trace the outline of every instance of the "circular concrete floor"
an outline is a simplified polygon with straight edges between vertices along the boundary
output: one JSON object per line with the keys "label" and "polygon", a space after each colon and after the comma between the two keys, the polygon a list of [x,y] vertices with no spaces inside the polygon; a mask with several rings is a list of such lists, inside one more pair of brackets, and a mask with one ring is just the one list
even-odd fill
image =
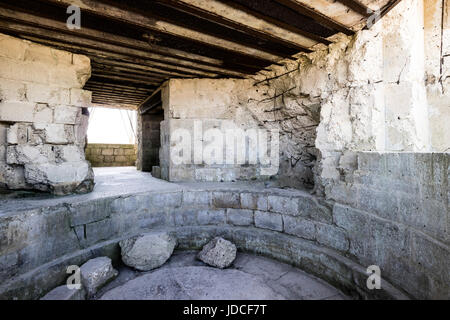
{"label": "circular concrete floor", "polygon": [[332,299],[341,300],[346,298],[342,293],[325,282],[289,265],[256,255],[238,253],[236,260],[230,268],[223,270],[209,267],[195,259],[196,252],[188,251],[182,251],[174,253],[168,262],[160,268],[150,272],[138,272],[124,266],[119,268],[120,273],[119,277],[102,289],[97,295],[96,299],[113,300],[251,300],[315,300]]}

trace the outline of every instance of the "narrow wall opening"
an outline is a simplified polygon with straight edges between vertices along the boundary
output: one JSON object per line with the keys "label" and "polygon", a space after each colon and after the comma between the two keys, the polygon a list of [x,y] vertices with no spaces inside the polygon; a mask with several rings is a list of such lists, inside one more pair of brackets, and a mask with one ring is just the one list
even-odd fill
{"label": "narrow wall opening", "polygon": [[137,112],[137,143],[138,147],[137,164],[137,169],[146,172],[151,172],[154,178],[161,178],[160,159],[161,137],[161,123],[164,119],[164,114],[162,106],[162,98],[160,89],[158,89],[143,103]]}
{"label": "narrow wall opening", "polygon": [[89,124],[87,132],[87,143],[85,149],[86,159],[91,163],[92,167],[127,167],[136,165],[137,149],[136,139],[137,115],[136,111],[113,108],[91,107],[88,112],[89,116]]}

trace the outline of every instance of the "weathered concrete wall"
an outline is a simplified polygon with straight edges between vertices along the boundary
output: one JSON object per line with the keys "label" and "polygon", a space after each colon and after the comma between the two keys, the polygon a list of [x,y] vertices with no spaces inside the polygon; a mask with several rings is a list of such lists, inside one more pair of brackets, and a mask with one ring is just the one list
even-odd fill
{"label": "weathered concrete wall", "polygon": [[85,152],[86,156],[86,160],[90,162],[93,167],[107,167],[130,166],[135,166],[137,157],[135,145],[121,144],[88,144]]}
{"label": "weathered concrete wall", "polygon": [[86,128],[82,125],[85,121],[81,108],[89,106],[91,99],[91,93],[81,89],[90,76],[91,72],[90,61],[87,57],[49,48],[26,41],[0,34],[0,185],[10,189],[34,189],[61,194],[90,191],[93,186],[93,174],[89,164],[85,161],[83,149],[85,142]]}
{"label": "weathered concrete wall", "polygon": [[383,274],[394,284],[403,288],[417,298],[450,298],[450,210],[449,203],[450,199],[449,178],[450,154],[434,153],[360,153],[348,152],[342,157],[338,166],[342,177],[332,185],[328,185],[325,191],[325,198],[329,201],[335,201],[333,219],[337,226],[344,229],[349,238],[350,245],[348,253],[364,265],[380,265]]}
{"label": "weathered concrete wall", "polygon": [[449,128],[450,118],[450,1],[428,0],[423,3],[425,3],[424,19],[425,35],[425,48],[426,58],[425,63],[427,96],[429,105],[430,129],[432,148],[437,152],[450,152],[450,132]]}
{"label": "weathered concrete wall", "polygon": [[[259,158],[254,161],[250,160],[249,152],[257,149],[246,140],[240,140],[233,136],[241,130],[254,129],[259,129],[263,126],[256,121],[241,102],[259,94],[253,89],[253,80],[221,79],[188,79],[184,80],[172,79],[165,84],[162,95],[164,112],[164,120],[161,126],[162,146],[160,155],[161,159],[161,174],[163,178],[172,181],[228,181],[266,179],[270,176],[263,173],[264,164]],[[182,144],[186,141],[189,149],[183,156],[187,156],[186,162],[180,163],[175,163],[174,154],[178,155],[175,146]],[[241,162],[237,161],[237,152],[243,152],[245,160]],[[244,142],[241,148],[234,148],[239,142]],[[272,136],[268,132],[268,141],[272,141]],[[216,150],[209,149],[217,146]],[[271,163],[272,159],[268,153]]]}
{"label": "weathered concrete wall", "polygon": [[153,166],[160,166],[160,158],[159,154],[161,145],[161,123],[164,119],[164,115],[139,115],[138,120],[138,152],[137,169],[144,171],[151,172]]}

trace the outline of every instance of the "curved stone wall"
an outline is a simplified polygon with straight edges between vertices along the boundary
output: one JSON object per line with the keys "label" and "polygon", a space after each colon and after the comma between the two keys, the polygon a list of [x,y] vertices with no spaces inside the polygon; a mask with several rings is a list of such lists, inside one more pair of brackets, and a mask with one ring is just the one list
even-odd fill
{"label": "curved stone wall", "polygon": [[66,267],[70,265],[80,265],[92,257],[107,255],[116,261],[121,257],[117,243],[122,239],[149,230],[166,229],[177,234],[180,249],[198,249],[215,235],[221,235],[235,242],[240,250],[257,253],[292,264],[320,277],[356,298],[407,298],[409,297],[383,280],[382,290],[368,290],[366,286],[366,266],[361,266],[349,254],[349,235],[334,223],[331,203],[323,202],[302,191],[274,189],[222,190],[197,189],[193,185],[170,192],[154,192],[68,203],[4,214],[0,218],[1,235],[0,242],[0,297],[4,299],[37,299],[55,286],[63,284],[67,276]]}

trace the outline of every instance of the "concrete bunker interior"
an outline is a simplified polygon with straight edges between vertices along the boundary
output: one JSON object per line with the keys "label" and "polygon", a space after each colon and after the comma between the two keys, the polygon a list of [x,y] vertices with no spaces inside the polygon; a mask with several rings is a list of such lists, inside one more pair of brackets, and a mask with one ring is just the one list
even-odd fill
{"label": "concrete bunker interior", "polygon": [[[120,262],[120,241],[135,235],[162,229],[178,238],[178,250],[198,250],[213,237],[220,236],[235,243],[240,252],[251,253],[291,265],[327,282],[352,299],[450,299],[449,176],[450,156],[450,5],[448,0],[377,0],[312,2],[300,0],[266,1],[132,1],[122,4],[117,1],[72,0],[0,1],[0,242],[0,299],[38,299],[67,280],[67,265],[81,265],[94,257],[109,256],[116,265]],[[88,117],[84,108],[110,106],[138,111],[137,169],[93,170],[85,155],[85,140]],[[367,287],[367,266],[379,266],[383,281],[381,289],[373,290]],[[71,5],[81,9],[81,29],[68,29],[66,9]],[[243,150],[236,147],[239,138],[232,136],[232,148],[227,142],[228,132],[246,132]],[[268,139],[251,145],[251,132]],[[246,161],[236,161],[239,151]],[[256,148],[260,157],[250,158]]]}

